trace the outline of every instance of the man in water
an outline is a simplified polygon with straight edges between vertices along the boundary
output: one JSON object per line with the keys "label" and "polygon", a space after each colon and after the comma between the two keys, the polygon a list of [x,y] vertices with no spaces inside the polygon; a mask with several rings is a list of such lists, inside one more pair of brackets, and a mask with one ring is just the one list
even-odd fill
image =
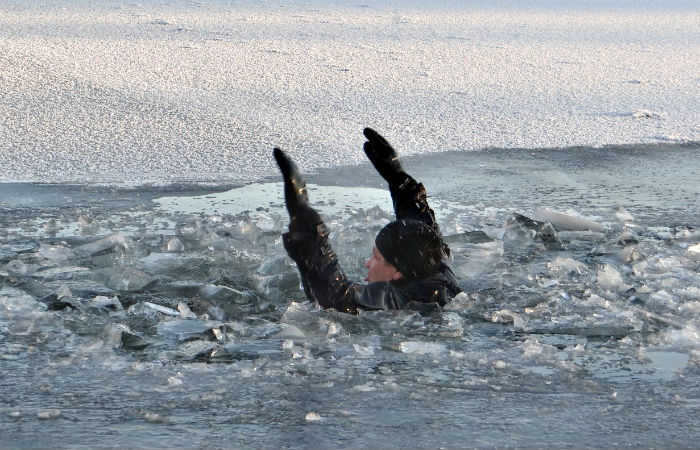
{"label": "man in water", "polygon": [[400,309],[412,302],[445,304],[461,291],[453,273],[447,264],[449,249],[442,239],[434,214],[428,204],[425,188],[404,171],[393,148],[381,135],[368,127],[363,132],[368,141],[364,145],[364,151],[379,173],[388,183],[397,220],[389,223],[378,233],[371,257],[365,264],[368,270],[367,284],[352,283],[346,278],[329,243],[329,230],[316,210],[310,206],[304,180],[293,161],[279,148],[274,148],[274,155],[283,176],[286,207],[290,215],[289,232],[283,235],[284,246],[290,256],[296,263],[300,273],[306,296],[323,307],[351,313],[366,310]]}

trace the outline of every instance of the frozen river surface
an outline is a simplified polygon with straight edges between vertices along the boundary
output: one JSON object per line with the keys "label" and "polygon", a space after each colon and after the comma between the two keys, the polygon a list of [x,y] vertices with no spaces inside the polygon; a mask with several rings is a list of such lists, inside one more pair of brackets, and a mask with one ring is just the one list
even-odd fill
{"label": "frozen river surface", "polygon": [[[444,153],[406,158],[405,167],[425,184],[453,254],[452,265],[467,294],[443,308],[366,313],[356,316],[320,310],[304,301],[295,267],[285,255],[279,236],[287,225],[278,178],[228,190],[191,186],[127,189],[78,185],[0,184],[0,428],[0,448],[696,448],[700,438],[700,327],[699,148],[697,144],[617,147]],[[388,193],[370,165],[325,169],[309,177],[311,197],[333,230],[332,242],[348,275],[359,281],[375,234],[391,217]],[[550,223],[529,222],[516,214]]]}

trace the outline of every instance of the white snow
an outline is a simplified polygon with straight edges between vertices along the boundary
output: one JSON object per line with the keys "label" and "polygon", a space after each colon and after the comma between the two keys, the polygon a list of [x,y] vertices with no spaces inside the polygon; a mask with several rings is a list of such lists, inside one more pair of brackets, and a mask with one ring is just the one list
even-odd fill
{"label": "white snow", "polygon": [[700,79],[696,73],[700,48],[700,12],[695,1],[587,1],[556,4],[542,0],[521,2],[440,2],[333,2],[211,1],[134,2],[117,0],[6,0],[0,7],[0,181],[66,181],[116,183],[254,181],[277,172],[270,151],[279,144],[305,169],[363,162],[361,128],[371,126],[387,136],[402,154],[501,147],[525,148],[700,140]]}

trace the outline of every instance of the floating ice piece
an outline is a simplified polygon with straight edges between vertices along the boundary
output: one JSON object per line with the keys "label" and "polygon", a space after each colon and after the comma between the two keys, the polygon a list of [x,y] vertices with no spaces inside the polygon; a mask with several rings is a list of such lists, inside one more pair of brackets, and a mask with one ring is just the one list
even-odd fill
{"label": "floating ice piece", "polygon": [[100,224],[91,217],[87,215],[80,215],[78,219],[78,227],[82,235],[83,234],[95,234],[100,228]]}
{"label": "floating ice piece", "polygon": [[197,318],[196,314],[193,313],[187,304],[182,301],[178,303],[177,308],[181,317],[184,319],[195,319]]}
{"label": "floating ice piece", "polygon": [[323,418],[318,413],[314,412],[309,412],[305,417],[306,422],[318,423],[323,421]]}
{"label": "floating ice piece", "polygon": [[211,356],[214,350],[220,346],[217,343],[209,341],[196,340],[184,342],[178,349],[178,356],[182,359],[191,361],[200,358],[207,358]]}
{"label": "floating ice piece", "polygon": [[126,238],[119,233],[115,233],[106,237],[93,242],[78,246],[75,250],[84,255],[94,256],[111,251],[119,246],[123,249],[128,249],[128,244]]}
{"label": "floating ice piece", "polygon": [[608,264],[605,264],[603,268],[598,271],[597,277],[597,281],[600,287],[606,290],[613,291],[626,291],[630,286],[623,283],[622,277],[617,270]]}
{"label": "floating ice piece", "polygon": [[56,419],[60,417],[62,413],[59,409],[50,409],[46,410],[40,411],[37,414],[37,418],[43,420],[51,420]]}
{"label": "floating ice piece", "polygon": [[118,347],[120,346],[127,349],[140,350],[150,345],[150,343],[140,336],[131,331],[128,326],[121,324],[111,324],[108,326],[107,333],[108,339],[111,344]]}
{"label": "floating ice piece", "polygon": [[362,346],[358,344],[353,344],[353,346],[358,355],[365,356],[370,356],[374,354],[374,348],[371,346]]}
{"label": "floating ice piece", "polygon": [[46,304],[49,311],[56,311],[63,310],[70,307],[71,308],[78,309],[80,305],[79,302],[75,301],[70,294],[68,295],[63,295],[57,291],[56,293],[52,293],[42,298],[41,297],[41,301]]}
{"label": "floating ice piece", "polygon": [[282,324],[283,328],[282,330],[272,336],[277,339],[296,340],[302,340],[306,338],[305,333],[301,329],[296,326],[292,324]]}
{"label": "floating ice piece", "polygon": [[616,243],[622,245],[635,244],[639,243],[638,239],[630,232],[628,231],[624,231],[619,235],[617,236],[612,240]]}
{"label": "floating ice piece", "polygon": [[512,246],[512,244],[528,244],[535,242],[542,244],[547,248],[555,250],[561,248],[561,243],[553,226],[545,221],[534,220],[518,213],[514,213],[504,224],[505,232],[503,237],[504,245]]}
{"label": "floating ice piece", "polygon": [[129,291],[137,291],[142,289],[155,280],[152,277],[144,272],[131,267],[122,267],[120,268],[108,269],[104,270],[110,275],[107,281],[107,286],[116,290]]}
{"label": "floating ice piece", "polygon": [[174,377],[169,377],[167,381],[168,381],[168,385],[174,386],[178,386],[183,384],[183,383],[182,379],[172,376]]}
{"label": "floating ice piece", "polygon": [[143,306],[144,305],[154,310],[167,315],[176,317],[181,316],[180,312],[171,308],[160,305],[150,302],[143,302]]}
{"label": "floating ice piece", "polygon": [[233,361],[235,352],[235,347],[234,342],[229,342],[229,343],[219,346],[212,350],[210,357],[210,362],[229,362]]}
{"label": "floating ice piece", "polygon": [[586,231],[586,230],[604,233],[606,229],[601,225],[583,217],[570,215],[542,208],[537,208],[533,214],[533,218],[540,221],[549,223],[558,231]]}
{"label": "floating ice piece", "polygon": [[559,231],[558,234],[559,239],[563,242],[583,241],[586,242],[601,242],[605,240],[605,236],[603,233],[591,231]]}
{"label": "floating ice piece", "polygon": [[37,252],[38,257],[46,259],[57,262],[61,261],[65,261],[70,259],[74,257],[74,252],[71,248],[61,245],[41,244]]}
{"label": "floating ice piece", "polygon": [[56,219],[51,218],[53,219],[51,219],[44,223],[44,228],[46,233],[50,235],[55,235],[58,231],[59,228]]}
{"label": "floating ice piece", "polygon": [[399,349],[402,353],[423,355],[421,354],[437,354],[442,353],[446,351],[445,345],[441,343],[432,342],[410,341],[404,341],[399,344]]}
{"label": "floating ice piece", "polygon": [[484,243],[492,242],[495,241],[483,231],[479,230],[477,231],[471,231],[462,233],[455,235],[445,236],[443,240],[448,244],[459,243],[481,244]]}
{"label": "floating ice piece", "polygon": [[172,237],[166,244],[165,247],[165,251],[170,252],[180,252],[184,250],[185,249],[184,245],[181,241],[181,240],[176,237]]}
{"label": "floating ice piece", "polygon": [[568,257],[557,257],[552,261],[546,264],[551,273],[556,276],[568,274],[574,272],[578,274],[582,274],[587,270],[587,266],[585,264]]}
{"label": "floating ice piece", "polygon": [[522,329],[524,326],[524,322],[520,315],[511,311],[506,309],[501,310],[497,311],[491,316],[491,321],[495,323],[508,324],[512,324],[516,328]]}
{"label": "floating ice piece", "polygon": [[553,325],[528,329],[528,333],[533,334],[542,334],[565,335],[593,337],[624,337],[637,331],[634,326],[630,325],[611,324],[601,323],[603,324],[585,325],[577,325],[573,324]]}
{"label": "floating ice piece", "polygon": [[123,307],[117,296],[110,297],[102,296],[97,296],[92,300],[91,306],[94,306],[100,309],[111,311],[123,311]]}
{"label": "floating ice piece", "polygon": [[[96,296],[109,296],[114,294],[114,290],[109,288],[100,282],[89,280],[60,280],[54,283],[61,283],[57,287],[61,289],[68,289],[73,297],[79,297],[88,298]],[[47,283],[48,285],[52,283]]]}
{"label": "floating ice piece", "polygon": [[165,423],[166,421],[161,415],[156,413],[147,412],[144,414],[144,418],[147,422],[152,423]]}
{"label": "floating ice piece", "polygon": [[31,272],[31,268],[22,261],[20,260],[14,260],[7,263],[5,267],[5,271],[10,274],[16,276],[25,276]]}
{"label": "floating ice piece", "polygon": [[622,207],[620,207],[615,214],[616,218],[622,223],[630,222],[634,220],[634,217],[628,212],[626,208]]}
{"label": "floating ice piece", "polygon": [[622,262],[627,263],[640,260],[646,258],[645,254],[638,250],[636,246],[632,245],[628,245],[619,252],[618,255],[619,258]]}
{"label": "floating ice piece", "polygon": [[205,323],[201,321],[192,319],[176,320],[158,323],[157,328],[158,334],[173,337],[180,341],[187,341],[197,339],[217,340],[211,328],[218,327],[219,323]]}
{"label": "floating ice piece", "polygon": [[201,297],[211,301],[225,301],[233,299],[239,299],[243,296],[243,292],[230,287],[211,284],[207,284],[199,286],[199,294]]}

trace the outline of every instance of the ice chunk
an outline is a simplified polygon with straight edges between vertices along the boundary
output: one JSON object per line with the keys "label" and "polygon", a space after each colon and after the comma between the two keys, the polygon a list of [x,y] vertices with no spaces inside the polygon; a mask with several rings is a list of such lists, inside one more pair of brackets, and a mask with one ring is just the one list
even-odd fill
{"label": "ice chunk", "polygon": [[560,249],[561,243],[554,228],[547,221],[534,220],[517,213],[515,213],[508,218],[504,224],[505,231],[503,237],[504,245],[508,244],[509,247],[513,247],[513,244],[518,245],[528,244],[534,242],[542,244],[547,248],[552,249]]}
{"label": "ice chunk", "polygon": [[446,244],[461,243],[481,244],[485,243],[492,242],[495,241],[490,237],[483,231],[479,230],[480,231],[471,231],[465,232],[455,235],[445,236],[443,240]]}
{"label": "ice chunk", "polygon": [[196,359],[209,358],[214,350],[220,346],[216,343],[210,341],[194,340],[192,341],[188,341],[181,344],[178,350],[178,356],[182,359],[191,361]]}
{"label": "ice chunk", "polygon": [[615,214],[616,218],[622,223],[630,222],[634,220],[634,218],[624,207],[620,207]]}
{"label": "ice chunk", "polygon": [[181,241],[181,240],[176,237],[172,237],[166,244],[165,247],[165,251],[168,252],[180,252],[184,250],[185,249],[184,245]]}
{"label": "ice chunk", "polygon": [[187,304],[182,301],[178,303],[177,308],[179,312],[181,317],[184,319],[195,319],[197,318],[196,314],[193,313]]}
{"label": "ice chunk", "polygon": [[37,256],[41,258],[47,259],[54,262],[65,261],[70,259],[74,257],[74,253],[72,249],[63,245],[41,244],[37,252]]}
{"label": "ice chunk", "polygon": [[175,320],[158,323],[157,328],[158,334],[168,337],[174,338],[179,341],[186,341],[198,339],[217,340],[211,329],[220,325],[217,323],[207,323],[193,319]]}
{"label": "ice chunk", "polygon": [[110,297],[102,296],[96,296],[93,300],[91,305],[100,309],[110,311],[123,311],[122,305],[117,296]]}
{"label": "ice chunk", "polygon": [[6,263],[5,269],[9,274],[17,276],[23,276],[27,275],[30,271],[30,267],[20,260],[14,260]]}
{"label": "ice chunk", "polygon": [[75,251],[85,255],[93,256],[111,251],[117,248],[127,249],[129,247],[125,237],[118,233],[115,233],[106,237],[93,242],[76,247]]}
{"label": "ice chunk", "polygon": [[605,264],[602,269],[599,270],[597,276],[597,281],[600,287],[611,292],[628,290],[630,286],[623,283],[620,273],[614,268],[608,264]]}
{"label": "ice chunk", "polygon": [[44,223],[44,228],[45,232],[49,235],[54,236],[56,235],[59,229],[56,219],[52,218]]}
{"label": "ice chunk", "polygon": [[120,267],[122,268],[105,269],[106,273],[110,275],[107,281],[107,286],[116,290],[129,291],[137,291],[142,289],[154,280],[151,276],[140,270],[130,267]]}
{"label": "ice chunk", "polygon": [[49,420],[58,419],[61,415],[61,411],[58,409],[49,409],[47,410],[43,410],[38,412],[37,414],[37,418],[43,420]]}
{"label": "ice chunk", "polygon": [[199,287],[199,295],[203,298],[208,300],[217,302],[241,299],[243,296],[243,292],[229,287],[211,284],[207,284]]}
{"label": "ice chunk", "polygon": [[568,257],[557,257],[552,261],[546,264],[551,274],[555,276],[559,276],[566,275],[573,272],[577,274],[582,274],[587,270],[587,266],[585,264]]}
{"label": "ice chunk", "polygon": [[445,345],[441,343],[435,342],[407,341],[400,342],[399,349],[402,353],[422,355],[425,354],[435,354],[444,353],[446,350]]}
{"label": "ice chunk", "polygon": [[501,310],[497,311],[491,316],[491,321],[495,323],[508,324],[512,324],[516,328],[522,329],[524,326],[524,322],[520,315],[511,311],[506,309]]}
{"label": "ice chunk", "polygon": [[235,348],[234,342],[231,341],[226,344],[217,347],[211,352],[210,357],[211,362],[229,362],[233,361],[235,352],[234,348]]}
{"label": "ice chunk", "polygon": [[292,324],[281,324],[284,328],[280,331],[272,336],[273,337],[278,339],[295,340],[302,340],[306,338],[306,336],[303,331],[296,326]]}
{"label": "ice chunk", "polygon": [[94,234],[98,232],[100,228],[100,224],[96,220],[91,217],[87,215],[80,215],[78,219],[78,227],[81,234],[85,235],[89,235]]}
{"label": "ice chunk", "polygon": [[646,258],[645,254],[638,250],[636,246],[632,245],[629,245],[619,251],[618,256],[621,262],[627,263],[640,260]]}
{"label": "ice chunk", "polygon": [[110,324],[107,328],[106,332],[108,341],[115,347],[122,347],[136,350],[140,350],[150,345],[150,343],[130,330],[128,326],[121,324]]}
{"label": "ice chunk", "polygon": [[700,244],[694,244],[696,245],[689,246],[686,251],[689,258],[695,260],[700,260]]}
{"label": "ice chunk", "polygon": [[145,414],[144,412],[144,418],[147,422],[152,423],[164,423],[167,421],[159,414],[150,412],[146,412]]}
{"label": "ice chunk", "polygon": [[318,413],[314,412],[310,412],[306,415],[305,420],[308,422],[318,423],[323,421],[323,419]]}
{"label": "ice chunk", "polygon": [[593,231],[603,233],[605,232],[605,228],[601,225],[595,222],[580,216],[574,216],[542,208],[537,208],[533,214],[533,218],[540,221],[550,223],[558,231]]}
{"label": "ice chunk", "polygon": [[147,307],[166,315],[172,316],[176,317],[181,316],[181,313],[171,308],[160,305],[150,302],[143,302],[143,305],[147,306]]}
{"label": "ice chunk", "polygon": [[357,353],[358,354],[362,356],[370,356],[374,354],[374,348],[370,346],[362,346],[358,344],[353,344],[353,347]]}
{"label": "ice chunk", "polygon": [[617,236],[613,239],[617,244],[621,245],[634,244],[638,244],[639,242],[637,238],[630,232],[626,230],[621,233],[621,234]]}

